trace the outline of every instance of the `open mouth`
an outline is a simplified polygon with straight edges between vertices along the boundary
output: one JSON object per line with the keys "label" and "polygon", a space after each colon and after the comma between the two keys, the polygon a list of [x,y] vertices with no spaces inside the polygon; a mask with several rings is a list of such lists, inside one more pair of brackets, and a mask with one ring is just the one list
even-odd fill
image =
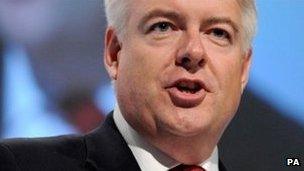
{"label": "open mouth", "polygon": [[171,86],[166,88],[174,105],[181,107],[187,108],[194,107],[200,104],[204,99],[207,93],[203,82],[199,80],[182,79],[178,79],[180,80],[175,81]]}
{"label": "open mouth", "polygon": [[180,91],[186,93],[194,94],[201,90],[202,88],[202,86],[197,82],[189,81],[181,80],[183,81],[178,81],[175,83],[175,87]]}

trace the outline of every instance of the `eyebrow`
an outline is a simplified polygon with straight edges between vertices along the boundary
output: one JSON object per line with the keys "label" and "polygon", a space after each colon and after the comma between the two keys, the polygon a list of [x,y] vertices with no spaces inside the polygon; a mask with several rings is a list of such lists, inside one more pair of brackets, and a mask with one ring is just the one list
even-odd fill
{"label": "eyebrow", "polygon": [[240,32],[239,31],[239,28],[237,24],[228,17],[212,17],[203,22],[202,26],[204,27],[216,24],[227,24],[231,26],[236,33]]}
{"label": "eyebrow", "polygon": [[[152,18],[161,17],[167,18],[173,20],[178,21],[185,24],[186,18],[182,16],[176,12],[171,10],[156,9],[149,12],[143,17],[140,20],[138,27],[140,29],[142,29],[145,23]],[[231,26],[236,33],[238,33],[240,29],[239,28],[237,24],[228,17],[211,17],[205,20],[204,20],[201,26],[205,27],[208,26],[216,24],[227,24]]]}
{"label": "eyebrow", "polygon": [[143,28],[144,24],[149,20],[153,18],[160,17],[162,17],[170,19],[175,21],[184,22],[186,19],[176,12],[175,11],[159,9],[154,9],[156,10],[153,10],[149,12],[143,17],[141,18],[138,26],[139,28]]}

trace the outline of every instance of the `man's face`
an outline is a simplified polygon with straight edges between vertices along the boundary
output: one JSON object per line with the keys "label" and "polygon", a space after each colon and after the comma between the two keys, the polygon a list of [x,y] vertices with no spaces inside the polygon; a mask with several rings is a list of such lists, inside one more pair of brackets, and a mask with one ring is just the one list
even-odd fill
{"label": "man's face", "polygon": [[[168,135],[186,137],[206,134],[213,135],[218,139],[225,128],[236,112],[243,89],[247,82],[248,70],[250,63],[250,53],[245,53],[242,49],[241,9],[236,0],[136,0],[132,0],[130,17],[125,28],[125,34],[119,41],[119,48],[117,52],[117,65],[108,71],[116,78],[116,89],[119,106],[126,120],[137,130],[147,137],[167,137]],[[114,56],[113,52],[107,54]]]}

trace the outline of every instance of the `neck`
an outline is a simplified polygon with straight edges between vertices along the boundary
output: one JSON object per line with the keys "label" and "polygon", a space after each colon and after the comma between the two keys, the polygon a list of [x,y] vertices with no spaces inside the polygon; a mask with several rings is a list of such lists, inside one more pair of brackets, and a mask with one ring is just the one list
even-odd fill
{"label": "neck", "polygon": [[[159,161],[172,161],[174,162],[161,163],[169,167],[180,163],[187,164],[191,164],[200,165],[204,164],[207,159],[211,157],[212,162],[218,164],[218,158],[216,145],[218,141],[215,137],[213,133],[206,133],[190,137],[186,137],[178,136],[168,133],[163,133],[167,131],[162,131],[161,130],[162,134],[155,134],[154,136],[148,133],[135,131],[136,130],[143,130],[145,129],[135,128],[124,119],[123,115],[122,115],[118,106],[116,106],[114,112],[114,120],[118,128],[129,145],[136,146],[143,148],[150,153]],[[164,155],[167,160],[163,160]],[[129,135],[131,136],[124,136]]]}

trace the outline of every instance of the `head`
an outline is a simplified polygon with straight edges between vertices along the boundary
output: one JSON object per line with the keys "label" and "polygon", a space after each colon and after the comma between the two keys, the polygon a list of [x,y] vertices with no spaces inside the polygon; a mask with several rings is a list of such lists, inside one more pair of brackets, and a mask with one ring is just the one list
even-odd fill
{"label": "head", "polygon": [[[254,2],[250,0],[216,0],[212,1],[204,0],[138,0],[118,1],[105,1],[108,23],[108,27],[105,39],[105,65],[110,76],[114,81],[118,103],[124,117],[130,125],[147,139],[151,143],[176,160],[186,163],[196,163],[208,157],[228,124],[233,117],[238,107],[242,93],[247,83],[251,58],[251,49],[250,43],[255,30],[255,9]],[[117,11],[123,11],[121,16]]]}
{"label": "head", "polygon": [[[104,0],[104,4],[108,26],[112,26],[116,31],[116,32],[120,38],[123,35],[124,31],[124,27],[128,21],[128,20],[130,16],[130,8],[132,0]],[[242,11],[241,15],[242,19],[243,40],[243,43],[242,43],[244,51],[248,50],[251,46],[252,40],[256,32],[257,18],[255,3],[255,0],[236,0],[239,5],[240,5]]]}

